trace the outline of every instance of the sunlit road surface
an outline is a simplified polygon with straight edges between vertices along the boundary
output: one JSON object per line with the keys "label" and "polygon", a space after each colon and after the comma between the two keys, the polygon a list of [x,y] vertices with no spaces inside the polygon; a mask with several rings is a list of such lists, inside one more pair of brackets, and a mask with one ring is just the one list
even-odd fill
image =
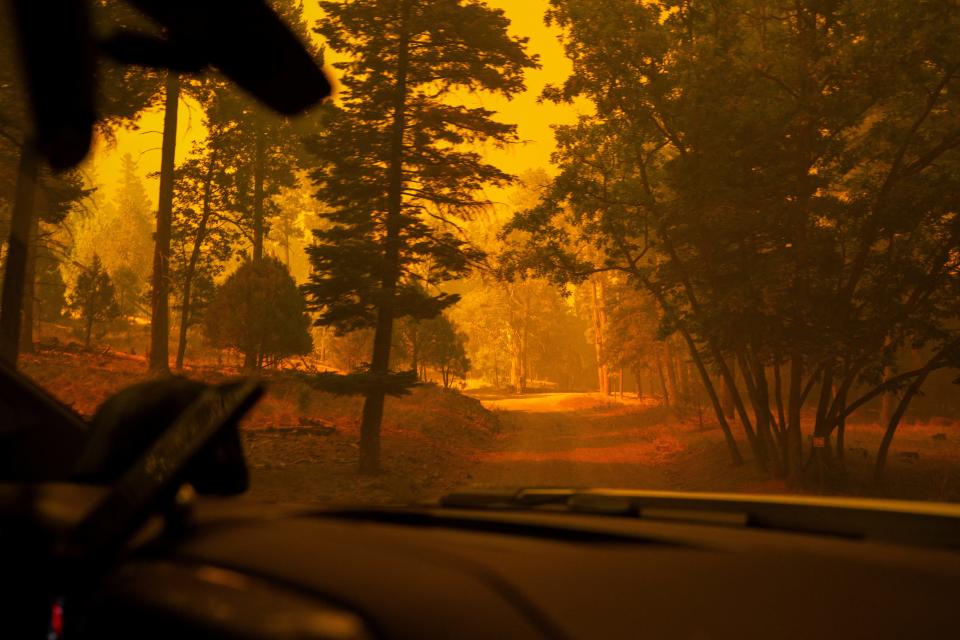
{"label": "sunlit road surface", "polygon": [[688,455],[684,434],[690,428],[675,424],[664,409],[629,398],[621,402],[594,394],[548,393],[518,397],[476,395],[486,407],[499,413],[503,430],[493,450],[478,454],[478,463],[473,480],[479,486],[555,486],[559,485],[664,488],[675,488],[683,484],[675,467]]}
{"label": "sunlit road surface", "polygon": [[474,397],[478,398],[487,409],[507,411],[537,412],[535,413],[562,411],[568,411],[617,404],[617,402],[603,398],[599,393],[538,393],[524,396],[515,396],[493,395],[485,396],[478,394]]}

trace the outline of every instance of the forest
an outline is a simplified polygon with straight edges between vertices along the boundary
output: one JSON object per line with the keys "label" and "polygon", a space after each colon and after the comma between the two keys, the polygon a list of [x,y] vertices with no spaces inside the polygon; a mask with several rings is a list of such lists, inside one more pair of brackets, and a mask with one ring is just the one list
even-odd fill
{"label": "forest", "polygon": [[[458,467],[536,459],[499,441],[529,424],[514,408],[566,416],[561,431],[538,431],[539,445],[552,457],[568,425],[584,443],[618,426],[609,454],[577,452],[603,464],[656,432],[636,464],[669,466],[673,450],[690,452],[685,483],[705,469],[749,483],[705,482],[693,488],[861,493],[960,500],[960,5],[954,2],[843,0],[542,0],[520,3],[486,0],[270,0],[271,6],[335,82],[335,96],[298,117],[279,116],[218,73],[166,71],[101,60],[94,150],[78,168],[56,172],[34,156],[13,36],[0,39],[0,235],[10,237],[13,207],[32,202],[21,297],[4,288],[3,313],[20,317],[19,341],[4,345],[3,357],[88,415],[105,394],[132,380],[173,374],[204,379],[253,374],[272,382],[272,414],[255,427],[338,428],[350,474],[407,476],[438,451],[390,440],[428,423],[439,448],[456,441]],[[97,30],[151,32],[157,27],[122,1],[97,0],[92,19]],[[480,479],[518,484],[509,467]],[[533,482],[582,484],[578,478],[535,476]],[[924,466],[924,480],[892,479]],[[483,424],[484,436],[449,434]],[[3,242],[4,276],[13,245]]]}

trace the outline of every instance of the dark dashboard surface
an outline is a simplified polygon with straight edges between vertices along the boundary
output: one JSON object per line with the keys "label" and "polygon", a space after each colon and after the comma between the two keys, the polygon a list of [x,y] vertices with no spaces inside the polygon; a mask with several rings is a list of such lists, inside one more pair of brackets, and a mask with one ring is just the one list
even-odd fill
{"label": "dark dashboard surface", "polygon": [[[112,588],[143,605],[163,591],[155,587],[162,568],[172,564],[193,571],[198,581],[213,568],[261,581],[298,598],[307,597],[362,620],[368,636],[394,638],[808,638],[812,637],[863,638],[950,637],[955,630],[960,592],[960,554],[950,551],[832,537],[749,530],[740,527],[633,520],[626,518],[531,512],[478,512],[450,508],[302,513],[258,520],[212,515],[155,560],[139,559]],[[264,620],[278,606],[262,598]],[[245,606],[244,615],[258,618],[256,603]],[[165,616],[177,610],[167,602]],[[325,637],[360,637],[333,633]]]}

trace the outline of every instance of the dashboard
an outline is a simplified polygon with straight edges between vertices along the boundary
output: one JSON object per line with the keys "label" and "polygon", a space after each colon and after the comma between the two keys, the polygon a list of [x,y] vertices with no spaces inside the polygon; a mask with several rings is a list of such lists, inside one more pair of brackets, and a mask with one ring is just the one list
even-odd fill
{"label": "dashboard", "polygon": [[960,592],[960,556],[954,551],[831,536],[762,531],[729,525],[672,522],[536,511],[482,511],[432,508],[280,511],[269,517],[248,517],[256,508],[239,509],[212,502],[200,506],[188,533],[146,545],[119,566],[82,605],[86,637],[116,637],[136,627],[145,638],[202,633],[210,637],[371,638],[798,638],[954,638]]}

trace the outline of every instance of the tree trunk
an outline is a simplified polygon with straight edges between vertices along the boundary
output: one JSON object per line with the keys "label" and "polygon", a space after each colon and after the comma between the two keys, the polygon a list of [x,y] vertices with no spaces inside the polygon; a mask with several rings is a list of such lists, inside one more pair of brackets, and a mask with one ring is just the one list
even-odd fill
{"label": "tree trunk", "polygon": [[[881,399],[881,404],[879,414],[879,423],[883,425],[888,424],[892,414],[894,397],[892,392],[882,394]],[[885,368],[885,373],[883,381],[884,383],[888,378]]]}
{"label": "tree trunk", "polygon": [[[757,381],[754,376],[754,372],[751,365],[742,351],[737,356],[748,397],[753,407],[756,424],[756,435],[751,445],[758,465],[761,471],[766,472],[767,468],[768,455],[767,440],[761,432],[769,427],[768,416],[761,405]],[[743,422],[749,422],[745,417]]]}
{"label": "tree trunk", "polygon": [[743,460],[722,409],[719,397],[713,385],[709,374],[692,337],[686,329],[681,327],[680,332],[688,347],[690,354],[699,373],[704,388],[707,392],[719,423],[724,435],[725,440],[734,465],[741,465]]}
{"label": "tree trunk", "polygon": [[820,393],[817,405],[817,411],[814,425],[813,442],[810,461],[814,464],[819,490],[823,492],[825,479],[833,471],[832,458],[829,447],[829,437],[832,425],[828,425],[828,417],[829,409],[833,399],[833,379],[835,363],[831,362],[825,366],[820,383]]}
{"label": "tree trunk", "polygon": [[[723,407],[725,415],[727,418],[732,420],[736,418],[735,408],[733,395],[729,386],[722,385],[722,378],[720,378],[717,384],[723,388]],[[737,371],[735,362],[731,364],[731,375],[734,380],[736,380]]]}
{"label": "tree trunk", "polygon": [[[887,425],[892,417],[893,405],[893,396],[892,392],[886,392],[881,397],[881,403],[879,415],[879,422],[883,425]],[[886,382],[892,377],[893,373],[891,366],[884,366],[883,373],[882,382]]]}
{"label": "tree trunk", "polygon": [[[727,361],[717,343],[707,335],[705,342],[733,399],[748,441],[754,451],[757,463],[761,466],[761,471],[766,471],[762,455],[759,455],[757,449],[758,443],[743,402],[730,371]],[[664,235],[665,244],[671,259],[679,269],[683,288],[694,315],[694,317],[702,317],[699,301],[689,278],[685,273],[680,258],[670,242],[668,236]],[[661,294],[657,298],[663,309],[665,303]],[[704,380],[704,385],[712,384],[708,380]]]}
{"label": "tree trunk", "polygon": [[[257,263],[263,259],[264,237],[264,184],[265,162],[265,142],[262,122],[258,119],[255,124],[254,175],[253,230],[252,260]],[[245,353],[244,369],[250,371],[258,371],[262,368],[263,355],[259,346]]]}
{"label": "tree trunk", "polygon": [[0,359],[12,368],[16,367],[19,347],[21,326],[21,313],[24,297],[24,284],[30,231],[34,215],[37,175],[38,177],[38,159],[32,141],[25,141],[21,146],[16,188],[11,219],[11,224],[0,313]]}
{"label": "tree trunk", "polygon": [[22,318],[19,340],[19,353],[34,353],[33,331],[35,323],[36,289],[36,268],[39,238],[39,215],[33,215],[31,218],[25,266]]}
{"label": "tree trunk", "polygon": [[[678,328],[687,346],[692,359],[698,371],[703,387],[707,392],[719,424],[723,432],[734,465],[741,465],[743,460],[724,413],[718,395],[691,333],[680,323]],[[646,288],[654,297],[665,314],[669,316],[674,316],[673,310],[662,293],[644,276],[637,274]],[[729,370],[724,363],[725,380],[730,383]],[[662,368],[660,372],[661,381],[663,382]]]}
{"label": "tree trunk", "polygon": [[745,434],[750,445],[754,452],[757,463],[761,471],[766,472],[766,467],[764,457],[758,446],[757,439],[741,396],[725,359],[718,349],[712,343],[708,341],[722,377],[733,399],[735,408],[739,416]]}
{"label": "tree trunk", "polygon": [[514,340],[515,344],[511,358],[511,379],[515,393],[520,394],[524,393],[525,389],[523,368],[522,339],[514,331]]}
{"label": "tree trunk", "polygon": [[85,341],[84,345],[86,349],[89,349],[91,345],[92,329],[93,324],[94,320],[94,314],[91,308],[87,315],[85,331]]}
{"label": "tree trunk", "polygon": [[690,370],[688,364],[682,356],[680,351],[677,349],[676,359],[678,374],[678,380],[680,387],[680,395],[689,400],[692,396],[692,392],[690,376]]}
{"label": "tree trunk", "polygon": [[799,486],[801,481],[802,463],[802,431],[801,424],[803,360],[801,353],[794,353],[791,358],[790,369],[790,380],[787,422],[786,474],[793,486]]}
{"label": "tree trunk", "polygon": [[642,370],[638,368],[634,370],[634,376],[636,383],[636,395],[637,399],[642,399],[643,395],[643,389]]}
{"label": "tree trunk", "polygon": [[[785,414],[783,399],[781,371],[781,365],[778,357],[773,367],[774,377],[774,392],[780,430],[785,433],[787,424]],[[784,443],[783,448],[785,452],[786,447]]]}
{"label": "tree trunk", "polygon": [[158,205],[152,284],[151,343],[148,366],[153,373],[169,373],[169,266],[174,183],[175,158],[180,87],[180,78],[176,72],[167,71],[166,90]]}
{"label": "tree trunk", "polygon": [[187,340],[187,331],[190,318],[191,293],[193,274],[189,266],[184,276],[182,286],[181,309],[178,342],[175,367],[178,372],[183,370]]}
{"label": "tree trunk", "polygon": [[753,377],[757,395],[756,404],[757,437],[762,448],[767,457],[767,463],[771,465],[773,473],[778,477],[783,475],[783,470],[781,462],[781,457],[777,455],[777,444],[773,435],[773,417],[770,408],[770,392],[764,365],[759,358],[754,355],[753,360]]}
{"label": "tree trunk", "polygon": [[419,338],[417,325],[414,323],[412,327],[412,338],[410,342],[411,354],[411,370],[415,372],[419,372]]}
{"label": "tree trunk", "polygon": [[[409,35],[406,24],[409,16],[409,4],[404,0],[401,5],[394,105],[391,128],[391,143],[388,192],[388,208],[386,218],[386,235],[384,241],[384,271],[381,282],[381,303],[378,310],[370,372],[377,377],[389,374],[390,351],[392,338],[396,290],[400,274],[400,259],[404,174],[404,140],[406,128],[407,82],[409,59]],[[364,401],[361,423],[359,472],[363,474],[374,474],[380,471],[380,432],[385,401],[385,392],[382,388],[371,388]]]}
{"label": "tree trunk", "polygon": [[873,481],[875,489],[882,489],[884,484],[884,475],[889,449],[898,426],[909,405],[924,383],[932,368],[928,367],[924,372],[915,379],[905,391],[896,408],[891,416],[878,450],[875,464]]}
{"label": "tree trunk", "polygon": [[679,408],[681,403],[680,401],[681,397],[679,391],[678,384],[678,380],[673,353],[670,342],[669,336],[663,343],[664,354],[664,358],[666,365],[667,379],[670,386],[670,393],[674,400],[675,406]]}
{"label": "tree trunk", "polygon": [[262,122],[258,119],[255,125],[254,187],[253,252],[253,261],[259,261],[263,258],[264,238],[264,190],[265,154],[266,148]]}
{"label": "tree trunk", "polygon": [[176,371],[182,371],[184,363],[187,340],[187,332],[190,320],[192,285],[203,242],[205,238],[207,226],[211,212],[211,207],[213,172],[217,153],[213,150],[209,161],[205,178],[201,218],[198,225],[190,257],[183,278],[178,345],[176,357]]}
{"label": "tree trunk", "polygon": [[838,415],[836,428],[837,432],[836,456],[842,467],[844,465],[845,451],[845,437],[846,417],[843,413],[842,409],[846,404],[847,392],[844,390],[839,392],[841,397],[838,398],[839,407],[842,407]]}
{"label": "tree trunk", "polygon": [[596,277],[592,282],[592,296],[594,339],[596,352],[599,390],[600,394],[604,396],[608,395],[610,390],[608,370],[605,361],[604,341],[605,317],[602,280],[598,285]]}
{"label": "tree trunk", "polygon": [[530,306],[530,298],[528,294],[524,299],[523,318],[521,344],[521,353],[520,360],[521,368],[520,383],[521,393],[527,392],[527,384],[530,378],[530,372],[528,354],[530,317],[531,317]]}
{"label": "tree trunk", "polygon": [[655,361],[659,380],[663,398],[664,406],[671,407],[671,400],[668,388],[662,360],[661,353],[657,349],[655,357]]}

